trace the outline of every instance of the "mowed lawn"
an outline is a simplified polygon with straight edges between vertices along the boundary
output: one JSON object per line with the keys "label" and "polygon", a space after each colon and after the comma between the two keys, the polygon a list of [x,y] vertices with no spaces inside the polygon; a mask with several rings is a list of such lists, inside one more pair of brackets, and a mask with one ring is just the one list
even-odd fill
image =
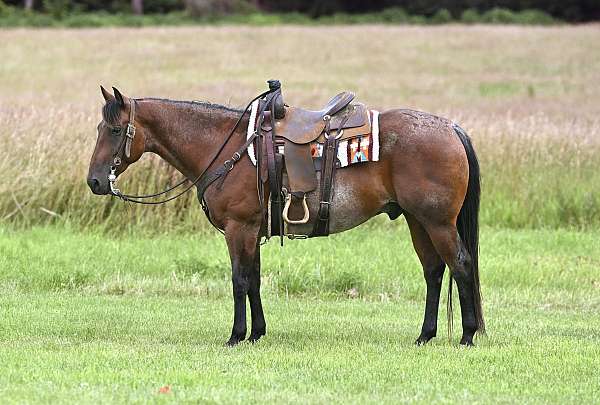
{"label": "mowed lawn", "polygon": [[448,343],[444,304],[441,308],[438,337],[425,347],[414,347],[423,313],[424,283],[403,219],[392,223],[382,221],[327,239],[289,242],[283,250],[273,241],[263,248],[263,285],[268,334],[258,343],[229,348],[223,346],[231,327],[232,309],[226,248],[220,235],[110,236],[61,228],[38,228],[26,231],[4,230],[0,232],[0,392],[1,403],[106,403],[178,401],[218,403],[326,403],[471,402],[496,403],[597,403],[600,393],[600,232],[533,230],[510,231],[487,228],[482,231],[481,268],[488,336],[478,338],[476,349],[459,348],[460,318],[457,306],[453,340]]}

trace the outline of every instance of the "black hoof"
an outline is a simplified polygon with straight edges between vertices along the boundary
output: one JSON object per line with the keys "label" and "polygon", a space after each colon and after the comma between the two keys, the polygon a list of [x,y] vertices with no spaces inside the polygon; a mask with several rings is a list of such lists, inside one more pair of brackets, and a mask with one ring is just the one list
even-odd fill
{"label": "black hoof", "polygon": [[265,335],[265,332],[252,332],[248,340],[251,343],[255,343],[259,341],[261,337]]}
{"label": "black hoof", "polygon": [[429,339],[421,337],[420,337],[416,339],[415,344],[415,345],[419,346],[423,346],[428,343]]}
{"label": "black hoof", "polygon": [[418,347],[424,345],[429,342],[432,338],[436,336],[436,332],[434,331],[428,332],[424,332],[422,331],[420,336],[416,339],[415,343]]}
{"label": "black hoof", "polygon": [[249,342],[253,344],[258,342],[262,336],[263,335],[259,335],[255,336],[251,335],[248,340]]}
{"label": "black hoof", "polygon": [[460,346],[461,345],[468,347],[473,347],[475,346],[471,337],[469,338],[467,338],[463,337],[460,342]]}
{"label": "black hoof", "polygon": [[243,338],[233,337],[233,336],[226,342],[226,346],[231,347],[233,347],[237,345],[245,339]]}

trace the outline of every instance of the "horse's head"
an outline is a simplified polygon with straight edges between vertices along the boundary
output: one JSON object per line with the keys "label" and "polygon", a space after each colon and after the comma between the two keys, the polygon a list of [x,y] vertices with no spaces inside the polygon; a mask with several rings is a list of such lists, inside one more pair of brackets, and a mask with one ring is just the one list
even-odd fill
{"label": "horse's head", "polygon": [[102,110],[102,121],[97,125],[98,136],[93,154],[90,163],[87,180],[88,185],[94,194],[105,195],[111,192],[109,177],[111,173],[117,176],[124,171],[131,164],[138,160],[144,152],[145,146],[145,136],[143,126],[136,124],[136,102],[132,99],[123,96],[115,87],[113,96],[101,86],[102,94],[106,102]]}

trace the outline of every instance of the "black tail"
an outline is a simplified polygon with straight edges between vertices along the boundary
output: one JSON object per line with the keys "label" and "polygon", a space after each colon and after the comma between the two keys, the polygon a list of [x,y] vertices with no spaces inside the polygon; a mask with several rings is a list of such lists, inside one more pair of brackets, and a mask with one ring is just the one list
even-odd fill
{"label": "black tail", "polygon": [[[475,311],[477,326],[477,331],[482,334],[485,334],[485,324],[483,315],[478,264],[479,242],[479,222],[478,224],[480,201],[480,170],[478,160],[469,136],[466,133],[461,127],[455,124],[453,127],[463,145],[467,155],[469,168],[469,178],[467,191],[463,205],[458,216],[457,225],[458,231],[464,245],[471,258],[471,267],[473,278],[473,290]],[[449,288],[449,308],[451,311],[451,299],[452,289]],[[453,281],[450,277],[450,283]]]}

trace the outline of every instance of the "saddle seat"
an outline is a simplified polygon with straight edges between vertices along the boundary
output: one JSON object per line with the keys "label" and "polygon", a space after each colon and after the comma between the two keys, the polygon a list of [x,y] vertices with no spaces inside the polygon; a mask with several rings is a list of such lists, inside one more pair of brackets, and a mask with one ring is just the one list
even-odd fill
{"label": "saddle seat", "polygon": [[321,120],[326,115],[334,116],[334,115],[343,109],[355,98],[355,94],[352,92],[345,91],[340,93],[330,99],[323,109],[316,111],[306,110],[307,115],[313,115],[315,121]]}
{"label": "saddle seat", "polygon": [[356,132],[368,133],[370,130],[366,108],[364,105],[359,103],[350,105],[355,96],[353,92],[341,92],[330,100],[323,109],[315,111],[292,107],[285,107],[285,116],[281,119],[275,120],[275,128],[277,136],[283,138],[297,145],[304,145],[319,140],[324,141],[324,134],[329,120],[329,130],[336,132],[342,129],[356,128],[363,127],[367,124],[369,128],[363,128],[359,131],[343,132],[348,137],[356,136]]}

